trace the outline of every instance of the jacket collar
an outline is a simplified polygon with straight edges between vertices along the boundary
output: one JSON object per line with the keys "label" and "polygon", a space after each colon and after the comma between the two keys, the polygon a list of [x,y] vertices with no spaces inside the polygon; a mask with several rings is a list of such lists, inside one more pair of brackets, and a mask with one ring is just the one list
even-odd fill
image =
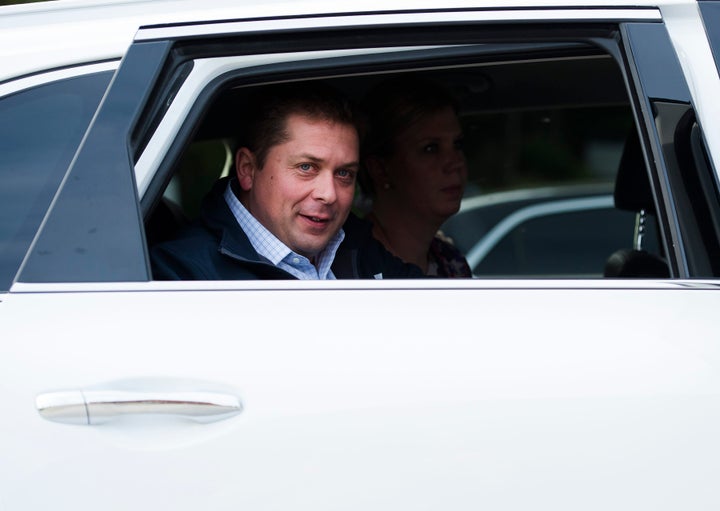
{"label": "jacket collar", "polygon": [[213,232],[219,240],[219,251],[229,257],[245,262],[266,264],[274,267],[270,261],[258,254],[250,242],[247,236],[235,219],[224,198],[224,193],[230,179],[226,177],[219,180],[214,184],[210,192],[203,201],[201,217],[204,224]]}

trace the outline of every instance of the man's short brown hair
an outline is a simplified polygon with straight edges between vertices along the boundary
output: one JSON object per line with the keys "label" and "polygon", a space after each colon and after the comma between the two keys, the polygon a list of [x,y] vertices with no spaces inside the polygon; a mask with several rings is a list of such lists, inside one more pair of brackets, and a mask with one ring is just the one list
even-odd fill
{"label": "man's short brown hair", "polygon": [[360,134],[361,125],[358,114],[348,99],[333,88],[322,82],[302,82],[261,87],[249,97],[247,109],[240,114],[242,126],[241,127],[238,147],[247,147],[255,156],[258,168],[262,168],[271,148],[286,141],[289,136],[286,127],[288,118],[292,115],[302,115],[314,120],[321,120],[351,126]]}

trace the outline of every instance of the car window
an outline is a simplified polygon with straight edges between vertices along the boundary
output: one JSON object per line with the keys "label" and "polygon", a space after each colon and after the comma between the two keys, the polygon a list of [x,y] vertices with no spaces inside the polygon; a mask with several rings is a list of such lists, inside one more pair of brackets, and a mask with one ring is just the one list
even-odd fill
{"label": "car window", "polygon": [[110,80],[113,72],[102,72],[57,81],[17,93],[0,100],[0,226],[0,291],[8,289],[68,166]]}
{"label": "car window", "polygon": [[[492,45],[464,51],[463,66],[455,69],[426,67],[412,72],[444,85],[457,99],[469,176],[462,207],[440,229],[468,259],[475,276],[604,278],[605,262],[615,251],[634,248],[639,211],[616,206],[614,199],[615,185],[627,139],[638,136],[631,104],[620,67],[612,57],[591,45],[570,44],[519,48],[515,45]],[[198,205],[213,180],[232,171],[233,118],[242,117],[243,99],[249,89],[240,85],[213,92],[216,99],[205,106],[193,130],[195,134],[170,168],[171,178],[146,225],[149,245],[173,237],[179,228],[197,216]],[[364,74],[326,79],[358,102],[378,81],[402,74],[402,69],[390,73]],[[647,213],[644,251],[650,250],[659,259],[664,258],[663,243],[652,214]],[[550,216],[529,217],[513,227],[506,224],[527,208],[547,207],[561,207]],[[511,257],[504,252],[510,248],[524,252],[522,265]],[[362,215],[368,208],[366,198],[359,195],[355,211]],[[639,174],[648,174],[643,160],[634,163]],[[603,201],[602,209],[596,206],[597,199]]]}

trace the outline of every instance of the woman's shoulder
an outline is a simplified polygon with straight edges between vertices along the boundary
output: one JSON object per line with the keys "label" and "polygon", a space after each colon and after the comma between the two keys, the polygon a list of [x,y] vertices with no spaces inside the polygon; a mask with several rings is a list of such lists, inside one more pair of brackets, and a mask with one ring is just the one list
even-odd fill
{"label": "woman's shoulder", "polygon": [[468,278],[472,277],[472,273],[467,261],[462,253],[454,244],[451,238],[447,237],[442,231],[438,232],[431,242],[430,251],[432,256],[437,264],[437,275],[440,277],[463,278]]}

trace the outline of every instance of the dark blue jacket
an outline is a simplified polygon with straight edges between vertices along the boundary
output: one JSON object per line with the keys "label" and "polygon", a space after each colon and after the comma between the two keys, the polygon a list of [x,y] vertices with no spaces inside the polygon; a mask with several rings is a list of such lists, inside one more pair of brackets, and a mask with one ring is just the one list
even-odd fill
{"label": "dark blue jacket", "polygon": [[[203,201],[199,220],[184,229],[177,238],[152,246],[151,255],[153,277],[158,280],[241,280],[264,279],[296,279],[296,277],[275,266],[268,260],[257,253],[227,205],[223,195],[227,185],[227,178],[218,181]],[[351,214],[344,225],[345,237],[338,250],[332,266],[333,274],[339,279],[372,279],[379,273],[385,278],[420,278],[425,277],[417,266],[405,263],[388,252],[372,235],[372,224]]]}

